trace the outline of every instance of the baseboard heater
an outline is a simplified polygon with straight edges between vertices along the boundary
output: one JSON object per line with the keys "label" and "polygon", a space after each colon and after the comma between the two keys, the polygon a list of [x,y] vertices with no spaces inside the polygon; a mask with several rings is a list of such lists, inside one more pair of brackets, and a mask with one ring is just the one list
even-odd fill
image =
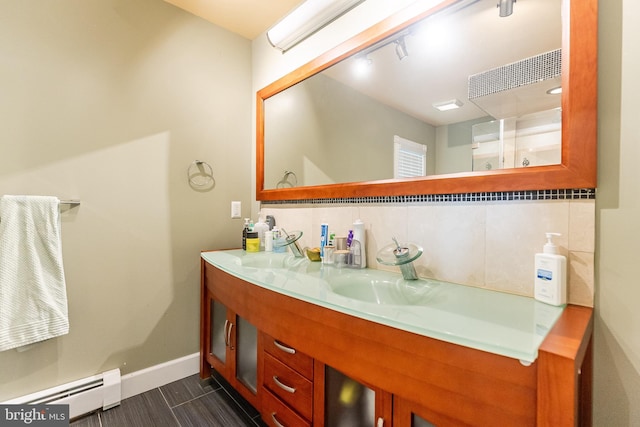
{"label": "baseboard heater", "polygon": [[101,408],[105,410],[119,405],[121,400],[121,377],[119,369],[114,369],[103,373],[54,387],[7,401],[2,404],[69,404],[69,417],[74,418]]}

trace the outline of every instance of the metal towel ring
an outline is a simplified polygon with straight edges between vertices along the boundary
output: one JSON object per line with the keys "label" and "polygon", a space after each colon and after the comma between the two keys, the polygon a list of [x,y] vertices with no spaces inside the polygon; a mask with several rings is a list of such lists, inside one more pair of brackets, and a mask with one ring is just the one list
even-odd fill
{"label": "metal towel ring", "polygon": [[[297,178],[296,174],[292,171],[286,171],[285,169],[284,175],[281,180],[277,183],[276,188],[287,188],[296,187],[297,185]],[[289,180],[289,176],[293,176],[295,180],[292,184]]]}
{"label": "metal towel ring", "polygon": [[210,164],[206,162],[198,160],[194,160],[188,168],[187,175],[189,184],[193,186],[200,187],[209,186],[207,185],[215,184],[215,180],[213,176],[213,170]]}

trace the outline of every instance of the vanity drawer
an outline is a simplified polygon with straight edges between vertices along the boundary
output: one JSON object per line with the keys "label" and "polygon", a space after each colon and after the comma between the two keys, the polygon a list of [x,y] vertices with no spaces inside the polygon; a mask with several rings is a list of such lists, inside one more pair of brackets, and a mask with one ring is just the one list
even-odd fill
{"label": "vanity drawer", "polygon": [[287,406],[267,389],[263,388],[261,395],[262,395],[261,407],[262,411],[262,419],[269,427],[310,427],[311,423],[300,416]]}
{"label": "vanity drawer", "polygon": [[267,334],[263,334],[264,350],[271,355],[296,371],[311,381],[313,378],[313,358],[300,352],[284,343],[275,339]]}
{"label": "vanity drawer", "polygon": [[313,383],[283,363],[268,354],[264,354],[264,386],[302,416],[308,419],[312,419],[313,389]]}

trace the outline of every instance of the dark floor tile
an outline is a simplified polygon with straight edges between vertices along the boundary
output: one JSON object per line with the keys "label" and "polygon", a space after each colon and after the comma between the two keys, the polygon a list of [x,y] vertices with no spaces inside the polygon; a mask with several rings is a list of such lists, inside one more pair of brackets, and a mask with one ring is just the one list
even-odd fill
{"label": "dark floor tile", "polygon": [[268,425],[262,420],[261,415],[257,415],[259,416],[254,417],[253,420],[255,426],[260,427],[268,427]]}
{"label": "dark floor tile", "polygon": [[75,419],[70,423],[70,427],[100,427],[100,422],[99,417],[97,413],[93,413],[80,418]]}
{"label": "dark floor tile", "polygon": [[[165,385],[160,387],[161,391],[168,403],[170,407],[174,407],[178,405],[203,395],[214,390],[214,388],[210,385],[205,385],[203,388],[198,374],[196,374]],[[215,384],[215,388],[220,388],[217,383],[211,381],[211,383]]]}
{"label": "dark floor tile", "polygon": [[145,393],[131,397],[122,401],[120,406],[105,411],[100,415],[103,427],[174,427],[179,426],[173,414],[167,404],[159,389],[154,389]]}
{"label": "dark floor tile", "polygon": [[249,417],[254,418],[259,415],[259,412],[241,395],[218,373],[214,370],[212,377],[227,393],[232,399],[234,403],[242,408],[249,416]]}
{"label": "dark floor tile", "polygon": [[184,427],[198,427],[202,426],[219,427],[254,427],[256,425],[248,415],[240,408],[239,408],[224,390],[222,389],[206,394],[172,409],[181,426]]}

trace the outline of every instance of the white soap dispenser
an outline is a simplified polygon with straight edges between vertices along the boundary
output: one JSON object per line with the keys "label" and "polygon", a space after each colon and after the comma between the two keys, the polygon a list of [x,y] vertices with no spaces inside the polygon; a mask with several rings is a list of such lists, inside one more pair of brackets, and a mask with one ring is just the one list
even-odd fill
{"label": "white soap dispenser", "polygon": [[[359,259],[357,261],[353,260],[355,265],[360,268],[366,268],[366,235],[364,223],[360,219],[356,219],[353,224],[353,241],[358,241],[359,248],[355,248],[355,252],[360,252],[355,254],[351,251],[354,256]],[[353,242],[351,247],[355,246]]]}
{"label": "white soap dispenser", "polygon": [[566,257],[558,254],[557,248],[552,240],[553,236],[560,236],[559,233],[546,232],[547,243],[544,245],[543,252],[535,254],[535,268],[534,297],[539,301],[556,306],[558,306],[566,304]]}
{"label": "white soap dispenser", "polygon": [[269,226],[265,221],[263,216],[260,211],[258,221],[254,225],[253,231],[258,232],[258,236],[260,243],[260,251],[265,251],[265,232],[269,230]]}

